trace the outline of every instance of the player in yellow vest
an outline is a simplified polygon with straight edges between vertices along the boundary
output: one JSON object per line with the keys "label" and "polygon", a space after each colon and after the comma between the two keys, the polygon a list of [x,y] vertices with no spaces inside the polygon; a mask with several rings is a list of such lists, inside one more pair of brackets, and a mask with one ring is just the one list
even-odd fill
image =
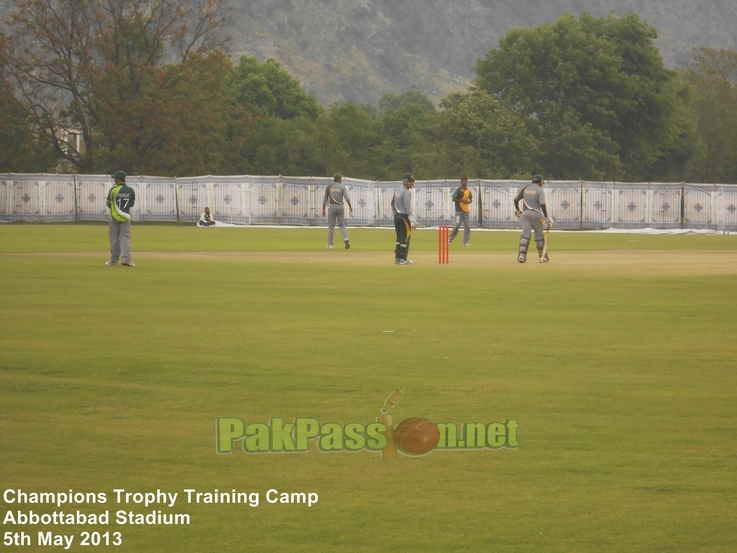
{"label": "player in yellow vest", "polygon": [[462,177],[460,187],[455,190],[452,196],[452,200],[455,204],[455,210],[456,224],[448,240],[449,245],[454,240],[462,223],[464,226],[464,231],[463,246],[470,246],[470,205],[473,201],[473,196],[471,190],[467,188],[468,181],[468,177]]}

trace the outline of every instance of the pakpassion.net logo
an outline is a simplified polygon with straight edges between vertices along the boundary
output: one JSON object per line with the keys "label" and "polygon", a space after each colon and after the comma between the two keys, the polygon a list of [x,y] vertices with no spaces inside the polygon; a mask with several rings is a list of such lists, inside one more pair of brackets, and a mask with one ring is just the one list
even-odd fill
{"label": "pakpassion.net logo", "polygon": [[381,452],[383,458],[396,458],[398,451],[409,456],[420,456],[438,450],[498,449],[519,447],[518,435],[519,425],[515,419],[492,423],[472,422],[457,424],[452,422],[436,423],[424,417],[410,417],[394,425],[392,416],[387,413],[403,398],[406,387],[401,385],[388,397],[375,422],[365,423],[351,422],[343,424],[333,422],[321,423],[316,418],[298,417],[287,423],[283,418],[271,418],[268,423],[251,422],[247,424],[240,418],[226,417],[218,418],[216,424],[216,451],[220,454],[231,454],[240,440],[244,453],[296,453],[309,451],[310,442],[316,441],[317,449],[322,452],[357,452],[363,450]]}

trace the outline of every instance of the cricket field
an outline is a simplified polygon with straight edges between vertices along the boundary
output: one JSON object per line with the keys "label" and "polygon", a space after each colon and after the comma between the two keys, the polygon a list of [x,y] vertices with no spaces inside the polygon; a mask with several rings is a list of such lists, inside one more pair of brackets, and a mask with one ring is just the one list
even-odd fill
{"label": "cricket field", "polygon": [[[437,264],[437,230],[413,232],[409,266],[393,265],[394,234],[386,229],[349,229],[352,249],[325,250],[325,228],[199,228],[135,223],[132,228],[133,268],[109,266],[106,224],[0,225],[0,515],[4,550],[32,551],[211,552],[606,552],[737,551],[737,236],[550,233],[550,264],[516,263],[518,232],[473,232],[469,249],[453,243],[448,266]],[[405,455],[380,422],[382,407],[395,425],[409,418],[430,419],[443,430],[438,446],[425,455]]]}

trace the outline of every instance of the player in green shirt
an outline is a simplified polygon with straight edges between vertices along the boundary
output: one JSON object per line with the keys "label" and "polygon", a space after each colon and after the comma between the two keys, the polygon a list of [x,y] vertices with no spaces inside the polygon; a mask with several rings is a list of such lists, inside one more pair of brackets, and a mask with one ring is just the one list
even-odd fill
{"label": "player in green shirt", "polygon": [[136,265],[131,261],[130,246],[130,230],[131,222],[130,210],[135,204],[135,191],[125,184],[126,172],[118,171],[111,175],[115,183],[108,193],[106,204],[110,211],[109,236],[111,258],[105,265],[116,266],[120,257],[123,266],[132,267]]}

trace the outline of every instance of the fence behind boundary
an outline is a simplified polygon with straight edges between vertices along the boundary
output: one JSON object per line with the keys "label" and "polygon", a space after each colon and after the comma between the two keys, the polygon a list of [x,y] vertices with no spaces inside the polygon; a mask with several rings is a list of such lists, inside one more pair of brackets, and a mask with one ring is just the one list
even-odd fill
{"label": "fence behind boundary", "polygon": [[[231,224],[324,226],[328,223],[321,215],[323,195],[330,177],[239,176],[205,176],[188,178],[129,176],[126,183],[136,191],[136,203],[131,212],[133,221],[160,221],[195,223],[206,205],[210,207],[214,219]],[[601,229],[608,228],[711,229],[721,231],[737,231],[737,186],[681,183],[613,183],[589,181],[548,181],[545,186],[548,208],[559,229]],[[108,219],[105,199],[113,181],[106,175],[0,174],[0,222],[26,221],[31,222],[103,221]],[[511,199],[527,182],[508,180],[475,180],[469,182],[475,201],[471,209],[472,225],[484,228],[518,228]],[[372,181],[344,178],[355,210],[350,222],[355,226],[393,227],[391,200],[393,192],[401,183],[397,181]],[[433,180],[417,182],[412,194],[419,223],[424,226],[448,225],[454,221],[454,204],[450,198],[459,181]]]}

